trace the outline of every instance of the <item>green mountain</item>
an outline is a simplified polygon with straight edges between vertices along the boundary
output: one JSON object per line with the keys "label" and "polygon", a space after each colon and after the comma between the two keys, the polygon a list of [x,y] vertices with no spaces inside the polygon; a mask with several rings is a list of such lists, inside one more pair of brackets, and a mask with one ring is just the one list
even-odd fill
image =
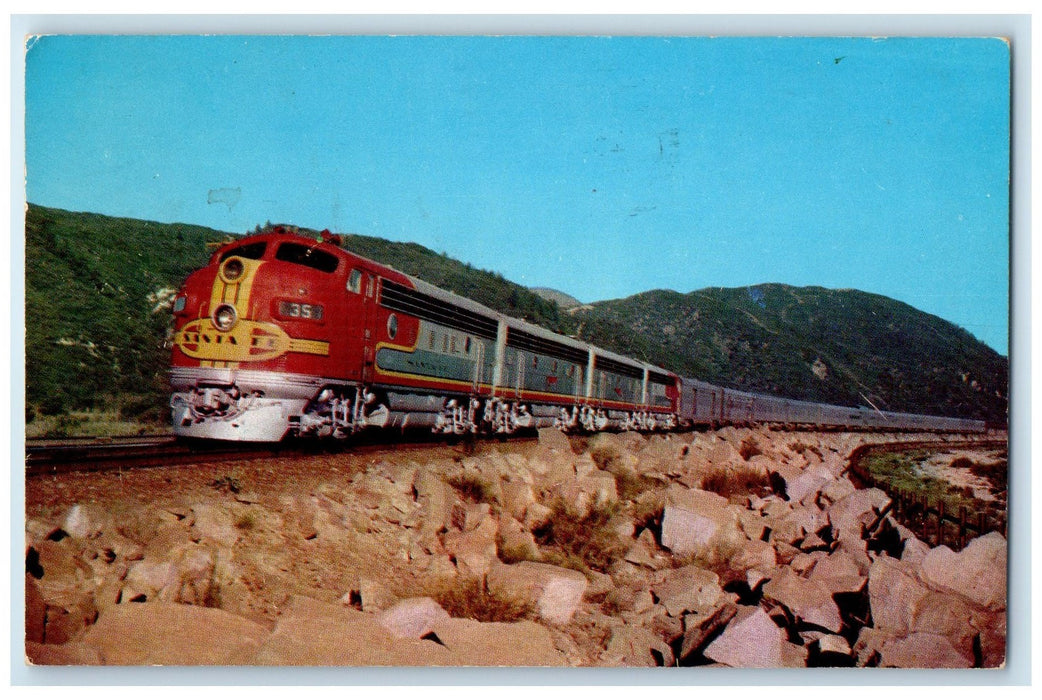
{"label": "green mountain", "polygon": [[619,351],[668,367],[681,374],[740,389],[851,406],[874,406],[880,409],[983,418],[1005,423],[1008,392],[1008,360],[956,325],[884,296],[857,291],[767,284],[750,287],[705,289],[685,294],[659,289],[624,299],[594,303],[591,310],[579,310],[573,315],[583,325],[578,335],[598,345],[614,342]]}
{"label": "green mountain", "polygon": [[[1005,420],[1008,361],[956,326],[884,297],[858,292],[767,285],[737,289],[710,289],[684,294],[659,290],[563,311],[557,303],[489,271],[479,270],[418,245],[345,234],[343,247],[500,311],[673,370],[732,387],[843,404]],[[30,409],[52,414],[85,407],[119,407],[126,413],[164,414],[171,297],[189,272],[206,262],[209,244],[225,239],[230,234],[196,226],[160,223],[71,212],[29,205],[26,217],[26,343],[27,399]]]}
{"label": "green mountain", "polygon": [[169,306],[178,287],[191,270],[204,264],[210,254],[205,244],[223,239],[226,234],[198,226],[167,224],[65,211],[30,205],[26,213],[25,307],[27,404],[44,413],[54,414],[91,407],[121,407],[125,413],[164,413],[167,389],[166,370],[170,355],[165,343],[172,319]]}

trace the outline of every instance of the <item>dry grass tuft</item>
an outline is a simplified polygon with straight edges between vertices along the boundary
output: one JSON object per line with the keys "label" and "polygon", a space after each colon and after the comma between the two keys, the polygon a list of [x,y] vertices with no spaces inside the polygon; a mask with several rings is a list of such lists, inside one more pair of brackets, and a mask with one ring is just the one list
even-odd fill
{"label": "dry grass tuft", "polygon": [[596,504],[585,515],[559,497],[551,504],[552,514],[546,523],[532,531],[536,541],[540,545],[546,562],[584,572],[591,570],[606,572],[609,566],[628,549],[628,545],[613,528],[609,526],[609,521],[622,510],[618,504]]}
{"label": "dry grass tuft", "polygon": [[772,492],[769,476],[766,474],[747,467],[740,467],[735,469],[718,468],[702,477],[700,488],[707,491],[711,491],[727,498],[750,495],[764,496]]}
{"label": "dry grass tuft", "polygon": [[496,499],[490,483],[484,478],[475,474],[465,472],[449,478],[446,483],[458,492],[461,498],[473,503],[495,503]]}
{"label": "dry grass tuft", "polygon": [[491,592],[480,578],[434,583],[412,594],[433,598],[452,618],[465,618],[485,622],[514,622],[534,616],[535,611],[529,602],[512,597]]}

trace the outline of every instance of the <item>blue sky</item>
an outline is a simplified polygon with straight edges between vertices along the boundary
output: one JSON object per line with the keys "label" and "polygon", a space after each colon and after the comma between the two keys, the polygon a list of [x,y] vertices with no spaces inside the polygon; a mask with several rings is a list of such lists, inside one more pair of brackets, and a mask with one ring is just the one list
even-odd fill
{"label": "blue sky", "polygon": [[768,282],[858,289],[890,296],[958,324],[1005,355],[1008,346],[1009,192],[1009,49],[997,39],[660,38],[520,37],[207,37],[47,36],[31,42],[26,55],[27,200],[41,205],[244,232],[268,221],[414,241],[527,285],[553,287],[589,302],[663,287],[685,292],[710,286],[742,286]]}

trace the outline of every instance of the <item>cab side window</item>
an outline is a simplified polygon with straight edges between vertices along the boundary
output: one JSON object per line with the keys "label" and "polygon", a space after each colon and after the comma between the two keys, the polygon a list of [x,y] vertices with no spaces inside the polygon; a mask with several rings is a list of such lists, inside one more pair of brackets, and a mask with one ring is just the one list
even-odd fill
{"label": "cab side window", "polygon": [[347,290],[354,293],[361,293],[361,288],[362,278],[363,276],[361,271],[357,269],[352,269],[348,277],[346,285]]}

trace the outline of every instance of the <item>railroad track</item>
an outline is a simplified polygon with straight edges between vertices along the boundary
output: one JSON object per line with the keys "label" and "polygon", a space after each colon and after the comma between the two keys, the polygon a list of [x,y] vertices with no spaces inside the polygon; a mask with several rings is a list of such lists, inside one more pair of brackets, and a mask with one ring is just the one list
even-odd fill
{"label": "railroad track", "polygon": [[103,471],[116,469],[196,463],[275,454],[275,449],[270,446],[219,445],[199,443],[195,444],[178,440],[172,436],[144,436],[132,438],[94,438],[30,441],[26,445],[26,476],[31,477],[75,471]]}
{"label": "railroad track", "polygon": [[[168,435],[125,438],[74,438],[55,440],[29,440],[26,445],[26,478],[72,472],[85,472],[195,464],[244,459],[248,460],[275,457],[302,457],[343,452],[366,454],[390,450],[419,450],[451,445],[465,449],[466,439],[421,432],[404,436],[374,435],[336,443],[317,442],[301,440],[274,444],[231,443],[183,440]],[[512,442],[535,440],[534,436],[519,435],[510,437]]]}

